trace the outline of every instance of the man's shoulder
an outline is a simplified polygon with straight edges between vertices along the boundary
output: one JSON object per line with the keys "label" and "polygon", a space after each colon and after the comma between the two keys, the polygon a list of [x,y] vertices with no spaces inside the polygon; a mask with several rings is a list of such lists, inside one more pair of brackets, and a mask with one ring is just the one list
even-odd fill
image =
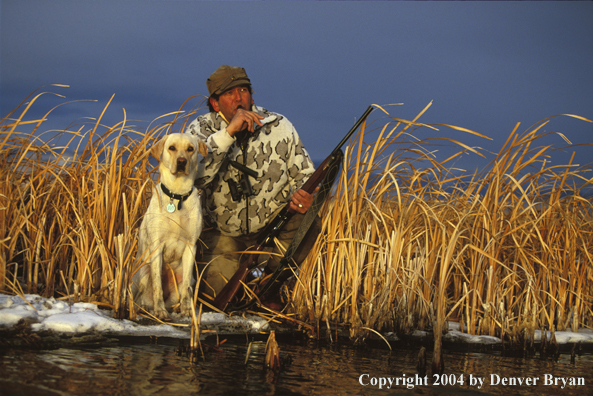
{"label": "man's shoulder", "polygon": [[205,133],[210,134],[217,131],[221,129],[223,120],[216,112],[209,112],[199,116],[190,123],[187,128],[187,132],[193,133],[194,134],[198,133],[203,134]]}
{"label": "man's shoulder", "polygon": [[216,112],[208,112],[206,113],[198,116],[193,122],[195,123],[199,123],[206,122],[210,123],[214,122],[218,118],[220,118]]}

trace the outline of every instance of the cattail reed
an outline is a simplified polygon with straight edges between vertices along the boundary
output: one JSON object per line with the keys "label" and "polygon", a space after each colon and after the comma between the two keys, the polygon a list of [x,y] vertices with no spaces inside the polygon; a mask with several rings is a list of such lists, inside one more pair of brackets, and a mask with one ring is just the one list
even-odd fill
{"label": "cattail reed", "polygon": [[[464,152],[481,153],[457,140],[445,139],[461,148],[458,154],[440,161],[430,155],[428,142],[417,138],[427,126],[390,117],[391,121],[369,133],[366,124],[347,149],[343,172],[332,198],[323,209],[323,233],[300,272],[301,280],[293,291],[294,312],[302,319],[350,324],[352,338],[366,337],[359,329],[369,327],[382,331],[408,332],[415,328],[433,330],[438,342],[448,320],[462,321],[465,332],[502,337],[512,342],[527,334],[532,346],[534,330],[552,326],[557,322],[576,327],[575,322],[591,327],[593,323],[591,307],[593,228],[591,200],[582,195],[592,184],[584,170],[571,164],[551,166],[547,160],[551,147],[536,147],[544,121],[520,135],[516,126],[490,165],[482,171],[459,176],[447,171],[446,162]],[[372,144],[363,141],[378,131],[378,137]],[[462,128],[444,126],[479,136],[484,136]],[[318,303],[329,304],[320,311]]]}

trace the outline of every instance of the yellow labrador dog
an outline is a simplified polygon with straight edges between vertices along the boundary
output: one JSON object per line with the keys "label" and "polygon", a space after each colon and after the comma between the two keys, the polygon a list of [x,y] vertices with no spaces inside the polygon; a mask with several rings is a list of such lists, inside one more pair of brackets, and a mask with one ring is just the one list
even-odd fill
{"label": "yellow labrador dog", "polygon": [[137,257],[141,266],[133,276],[132,292],[136,303],[162,320],[169,317],[168,310],[175,304],[180,303],[180,311],[183,316],[189,316],[191,312],[192,297],[190,289],[195,283],[193,272],[197,241],[202,229],[202,215],[200,193],[194,186],[198,163],[198,153],[207,156],[207,146],[195,136],[191,134],[176,133],[161,138],[151,150],[151,154],[159,160],[160,183],[154,187],[152,197],[139,230],[138,253]]}

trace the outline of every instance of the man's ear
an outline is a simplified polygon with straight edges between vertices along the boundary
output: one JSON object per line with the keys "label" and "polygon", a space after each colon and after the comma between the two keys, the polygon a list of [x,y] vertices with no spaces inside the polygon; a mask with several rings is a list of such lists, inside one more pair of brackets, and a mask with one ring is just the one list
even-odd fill
{"label": "man's ear", "polygon": [[220,106],[219,108],[218,102],[217,100],[211,97],[209,99],[211,105],[215,112],[219,112],[220,110]]}
{"label": "man's ear", "polygon": [[164,136],[154,145],[153,146],[150,151],[150,155],[157,159],[160,162],[164,146],[166,140],[166,136]]}

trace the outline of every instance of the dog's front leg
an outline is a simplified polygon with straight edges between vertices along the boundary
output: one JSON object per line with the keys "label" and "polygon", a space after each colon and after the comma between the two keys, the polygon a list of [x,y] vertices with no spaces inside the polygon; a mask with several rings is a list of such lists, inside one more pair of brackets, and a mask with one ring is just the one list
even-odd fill
{"label": "dog's front leg", "polygon": [[193,273],[196,251],[196,246],[194,242],[193,246],[187,246],[184,250],[182,258],[182,278],[180,294],[181,295],[180,306],[180,312],[182,316],[191,316],[193,300],[193,296],[191,294],[191,288],[193,285]]}
{"label": "dog's front leg", "polygon": [[163,246],[159,246],[152,256],[150,266],[152,282],[153,300],[153,307],[154,311],[153,313],[157,318],[162,319],[170,318],[164,302],[162,284],[163,256]]}

